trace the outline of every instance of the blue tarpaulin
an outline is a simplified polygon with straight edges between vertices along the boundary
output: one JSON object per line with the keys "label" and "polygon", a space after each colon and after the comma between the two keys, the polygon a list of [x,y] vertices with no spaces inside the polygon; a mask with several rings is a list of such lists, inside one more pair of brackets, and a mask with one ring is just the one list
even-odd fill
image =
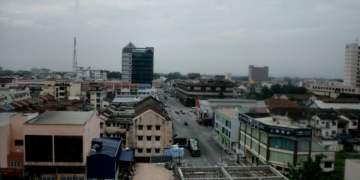
{"label": "blue tarpaulin", "polygon": [[133,155],[133,151],[131,150],[122,150],[121,152],[120,159],[118,160],[123,161],[131,162],[132,160]]}

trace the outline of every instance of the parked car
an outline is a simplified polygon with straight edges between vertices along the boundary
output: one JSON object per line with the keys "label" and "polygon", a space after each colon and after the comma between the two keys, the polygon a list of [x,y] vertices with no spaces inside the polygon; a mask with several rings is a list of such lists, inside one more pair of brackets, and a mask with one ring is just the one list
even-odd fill
{"label": "parked car", "polygon": [[174,113],[179,114],[179,111],[177,110],[174,111],[176,112]]}

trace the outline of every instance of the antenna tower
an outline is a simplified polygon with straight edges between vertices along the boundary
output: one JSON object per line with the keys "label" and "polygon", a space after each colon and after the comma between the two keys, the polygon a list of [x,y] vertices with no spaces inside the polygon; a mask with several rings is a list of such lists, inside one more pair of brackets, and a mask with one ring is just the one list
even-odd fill
{"label": "antenna tower", "polygon": [[76,55],[77,57],[76,52],[76,37],[74,37],[74,47],[73,62],[73,70],[75,74],[76,77],[77,65],[77,59]]}

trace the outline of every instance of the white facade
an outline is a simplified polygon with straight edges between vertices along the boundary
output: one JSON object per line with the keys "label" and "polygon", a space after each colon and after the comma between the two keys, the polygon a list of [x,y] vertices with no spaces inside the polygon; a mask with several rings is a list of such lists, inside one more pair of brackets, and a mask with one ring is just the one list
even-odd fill
{"label": "white facade", "polygon": [[225,79],[231,81],[232,79],[232,74],[230,73],[226,73],[225,75]]}
{"label": "white facade", "polygon": [[338,150],[338,140],[336,139],[330,139],[328,140],[318,141],[317,143],[326,150],[333,151],[337,152]]}
{"label": "white facade", "polygon": [[359,71],[360,73],[359,66],[359,59],[360,61],[359,54],[360,50],[358,45],[357,43],[354,43],[350,44],[346,44],[345,53],[344,75],[344,85],[349,86],[353,86],[360,87],[360,78]]}
{"label": "white facade", "polygon": [[[122,52],[122,71],[121,69],[122,75],[122,82],[127,83],[131,83],[131,77],[132,75],[131,70],[132,64],[131,66],[132,61],[131,59],[132,57],[132,53],[130,52]],[[126,46],[128,46],[136,48],[131,42]]]}
{"label": "white facade", "polygon": [[104,72],[102,74],[100,70],[92,69],[89,67],[86,69],[85,69],[82,67],[78,67],[77,71],[76,72],[76,78],[77,80],[90,81],[106,81],[107,79],[107,74],[108,73]]}
{"label": "white facade", "polygon": [[18,91],[14,89],[2,88],[0,90],[0,104],[8,104],[15,101],[18,101],[30,99],[30,91],[28,87],[26,87],[25,90]]}

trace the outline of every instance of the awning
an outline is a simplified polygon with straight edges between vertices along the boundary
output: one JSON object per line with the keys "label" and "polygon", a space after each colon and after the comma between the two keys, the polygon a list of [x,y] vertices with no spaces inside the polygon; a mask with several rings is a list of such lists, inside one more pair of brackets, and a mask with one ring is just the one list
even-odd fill
{"label": "awning", "polygon": [[121,152],[120,159],[118,160],[123,161],[131,162],[133,158],[133,151],[131,150],[122,150]]}

